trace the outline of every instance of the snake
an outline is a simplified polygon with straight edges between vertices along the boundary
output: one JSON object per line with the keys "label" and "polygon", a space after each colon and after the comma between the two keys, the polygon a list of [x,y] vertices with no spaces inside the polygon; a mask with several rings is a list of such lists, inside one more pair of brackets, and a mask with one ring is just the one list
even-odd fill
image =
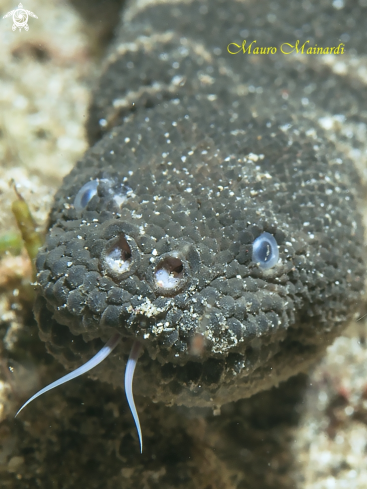
{"label": "snake", "polygon": [[[357,314],[363,303],[365,275],[364,229],[361,214],[361,188],[357,160],[365,144],[357,129],[366,120],[366,95],[361,77],[340,66],[363,49],[363,38],[343,32],[358,28],[364,7],[356,3],[348,16],[342,9],[289,2],[162,0],[139,0],[125,5],[115,39],[108,51],[90,108],[87,129],[90,148],[58,189],[49,218],[46,242],[38,253],[35,312],[40,336],[50,353],[71,372],[38,392],[22,408],[41,394],[93,368],[93,376],[116,387],[124,386],[143,450],[142,431],[132,392],[134,374],[134,393],[166,405],[216,409],[228,403],[253,396],[307,370]],[[329,56],[342,42],[346,54]],[[306,43],[312,52],[299,48]]]}

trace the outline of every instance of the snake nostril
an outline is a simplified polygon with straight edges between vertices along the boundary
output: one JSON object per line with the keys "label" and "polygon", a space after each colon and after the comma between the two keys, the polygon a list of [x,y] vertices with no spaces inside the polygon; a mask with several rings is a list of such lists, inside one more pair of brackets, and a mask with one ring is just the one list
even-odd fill
{"label": "snake nostril", "polygon": [[184,265],[180,258],[173,256],[165,256],[159,263],[156,268],[154,274],[154,279],[156,288],[158,292],[163,294],[165,293],[169,294],[181,290],[186,281]]}
{"label": "snake nostril", "polygon": [[120,236],[117,241],[110,248],[106,253],[105,258],[106,263],[112,268],[122,272],[128,270],[131,263],[131,249],[127,241],[124,236]]}
{"label": "snake nostril", "polygon": [[136,268],[139,257],[137,253],[132,249],[131,245],[133,240],[125,235],[121,234],[108,242],[102,254],[102,260],[105,268],[110,275],[120,279],[131,274]]}

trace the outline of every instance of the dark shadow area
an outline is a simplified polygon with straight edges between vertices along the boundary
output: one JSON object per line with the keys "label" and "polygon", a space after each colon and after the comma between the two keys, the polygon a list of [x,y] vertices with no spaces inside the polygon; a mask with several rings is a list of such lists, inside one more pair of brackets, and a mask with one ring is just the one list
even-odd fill
{"label": "dark shadow area", "polygon": [[120,12],[121,8],[125,2],[125,0],[95,0],[92,2],[88,0],[70,0],[70,3],[81,16],[84,19],[86,28],[91,37],[96,44],[96,49],[102,54],[103,50],[113,37],[115,28],[119,22],[120,18]]}
{"label": "dark shadow area", "polygon": [[199,410],[153,404],[142,398],[137,399],[144,440],[144,452],[140,455],[136,431],[123,392],[85,378],[79,379],[44,396],[30,405],[13,424],[11,436],[14,447],[8,458],[20,457],[21,462],[15,471],[2,476],[4,487],[24,489],[59,487],[65,489],[77,487],[81,484],[90,489],[104,488],[199,489],[292,489],[296,487],[292,474],[295,469],[291,450],[292,434],[299,418],[298,410],[307,381],[306,375],[300,375],[273,389],[223,407],[221,415],[214,416],[211,410]]}

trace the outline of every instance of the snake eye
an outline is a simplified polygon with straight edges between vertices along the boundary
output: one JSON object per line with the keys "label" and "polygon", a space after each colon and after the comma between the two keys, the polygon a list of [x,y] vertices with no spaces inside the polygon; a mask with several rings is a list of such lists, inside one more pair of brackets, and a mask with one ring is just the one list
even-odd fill
{"label": "snake eye", "polygon": [[120,279],[124,278],[130,275],[135,271],[140,260],[140,257],[135,243],[133,239],[122,234],[110,240],[105,247],[102,253],[102,262],[107,273],[115,278]]}
{"label": "snake eye", "polygon": [[181,291],[187,282],[188,275],[185,263],[175,254],[166,254],[162,256],[155,269],[153,279],[156,292],[162,295],[174,295]]}
{"label": "snake eye", "polygon": [[260,269],[269,269],[274,267],[277,263],[279,259],[279,252],[278,245],[275,239],[270,233],[264,232],[259,237],[254,240],[253,244],[252,261],[259,264]]}
{"label": "snake eye", "polygon": [[88,204],[97,193],[98,182],[97,180],[93,180],[88,182],[84,185],[81,188],[77,193],[74,200],[74,207],[77,212],[81,212],[86,208]]}

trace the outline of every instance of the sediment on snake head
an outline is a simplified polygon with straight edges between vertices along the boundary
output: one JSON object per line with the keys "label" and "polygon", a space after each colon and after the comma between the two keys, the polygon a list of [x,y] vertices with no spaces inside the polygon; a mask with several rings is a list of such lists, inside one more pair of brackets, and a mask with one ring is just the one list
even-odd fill
{"label": "sediment on snake head", "polygon": [[[357,111],[367,100],[357,76],[351,80],[316,58],[282,54],[281,43],[295,44],[300,27],[308,22],[307,38],[311,44],[339,46],[339,12],[332,23],[297,5],[269,4],[269,15],[263,3],[210,1],[206,2],[132,2],[124,11],[119,33],[105,61],[105,67],[94,95],[87,126],[91,147],[66,178],[55,196],[46,243],[38,255],[36,318],[48,351],[70,370],[88,360],[117,332],[123,339],[105,361],[92,372],[95,377],[120,387],[132,343],[139,340],[143,350],[135,375],[134,392],[164,403],[197,407],[220,406],[267,389],[309,367],[358,312],[364,291],[365,268],[362,223],[359,211],[359,176],[347,150],[354,138],[337,137],[327,120],[338,115],[356,123],[366,115]],[[227,48],[230,42],[242,46],[245,39],[254,45],[277,46],[277,53],[266,55],[243,53],[231,54]],[[254,254],[254,241],[271,235],[260,254]],[[271,253],[279,253],[271,266],[263,266]],[[358,52],[360,40],[356,35],[352,48]],[[320,18],[318,31],[312,22]]]}

